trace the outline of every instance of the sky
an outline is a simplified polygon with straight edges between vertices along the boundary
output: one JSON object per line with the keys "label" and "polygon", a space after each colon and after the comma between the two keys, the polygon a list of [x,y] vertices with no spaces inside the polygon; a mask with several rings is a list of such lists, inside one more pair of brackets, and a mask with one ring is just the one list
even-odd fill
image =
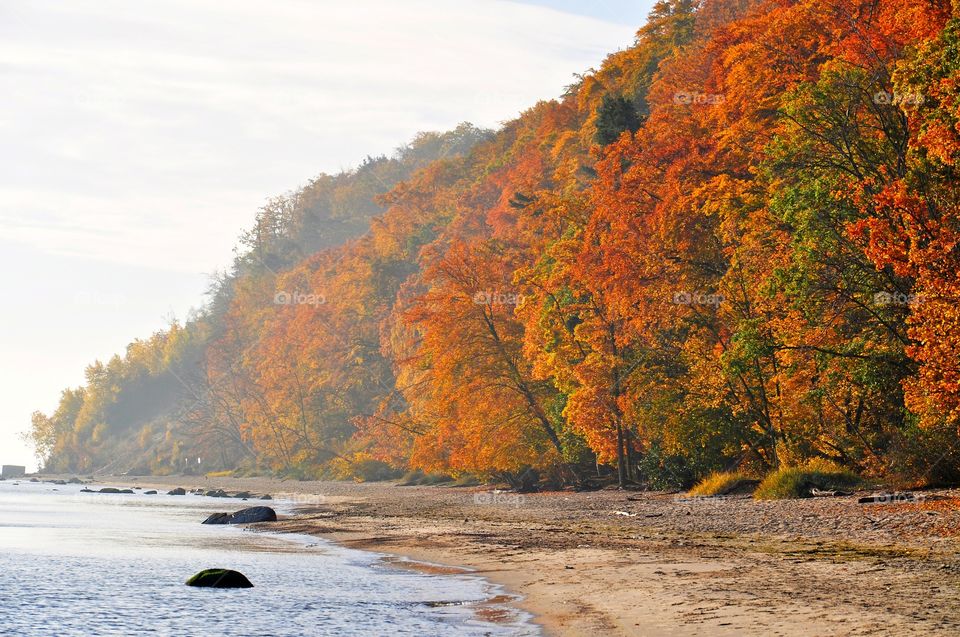
{"label": "sky", "polygon": [[63,388],[82,385],[86,365],[122,352],[129,341],[148,336],[201,304],[212,274],[230,265],[237,238],[268,198],[291,191],[318,173],[349,169],[368,155],[387,153],[423,130],[448,130],[463,121],[494,128],[539,100],[558,97],[576,74],[599,65],[607,54],[629,46],[654,1],[478,0],[272,0],[268,3],[245,0],[0,0],[0,287],[0,463],[36,466],[31,450],[19,440],[34,410],[53,412]]}

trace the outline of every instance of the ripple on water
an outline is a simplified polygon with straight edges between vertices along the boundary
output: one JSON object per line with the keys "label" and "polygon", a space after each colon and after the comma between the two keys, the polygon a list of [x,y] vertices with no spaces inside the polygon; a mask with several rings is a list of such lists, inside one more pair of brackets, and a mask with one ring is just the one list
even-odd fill
{"label": "ripple on water", "polygon": [[[154,496],[128,495],[86,498],[61,486],[56,494],[41,484],[12,486],[0,484],[0,507],[5,521],[0,526],[0,634],[32,635],[127,635],[210,634],[294,636],[311,635],[540,635],[539,630],[509,606],[510,597],[498,598],[499,590],[478,577],[455,571],[432,573],[388,566],[375,554],[345,549],[313,538],[297,543],[289,538],[198,524],[207,513],[225,506],[194,495],[170,501]],[[183,582],[197,571],[216,566],[242,571],[256,586],[251,589],[207,589],[186,587]]]}

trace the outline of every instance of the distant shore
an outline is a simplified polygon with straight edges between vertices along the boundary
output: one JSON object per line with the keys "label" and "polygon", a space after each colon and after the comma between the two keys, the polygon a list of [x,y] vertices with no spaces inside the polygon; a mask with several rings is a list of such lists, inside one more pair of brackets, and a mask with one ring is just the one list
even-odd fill
{"label": "distant shore", "polygon": [[[97,483],[145,487],[221,489],[292,498],[300,503],[300,514],[264,525],[265,529],[312,534],[349,546],[451,567],[466,567],[522,597],[518,605],[533,614],[549,635],[797,635],[955,635],[960,633],[960,490],[931,490],[921,502],[859,505],[855,496],[760,503],[744,497],[713,499],[684,498],[683,494],[620,492],[517,494],[492,492],[489,488],[399,487],[389,483],[296,482],[264,478],[147,477],[98,477]],[[225,499],[225,510],[242,506]]]}

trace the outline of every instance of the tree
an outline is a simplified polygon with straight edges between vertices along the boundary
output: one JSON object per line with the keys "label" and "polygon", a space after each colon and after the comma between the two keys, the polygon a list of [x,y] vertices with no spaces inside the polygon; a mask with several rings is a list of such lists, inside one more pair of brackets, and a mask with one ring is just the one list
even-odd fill
{"label": "tree", "polygon": [[634,132],[641,126],[641,121],[633,104],[627,99],[621,96],[607,95],[603,100],[598,110],[596,121],[596,131],[595,138],[598,144],[605,146],[617,140],[624,131]]}

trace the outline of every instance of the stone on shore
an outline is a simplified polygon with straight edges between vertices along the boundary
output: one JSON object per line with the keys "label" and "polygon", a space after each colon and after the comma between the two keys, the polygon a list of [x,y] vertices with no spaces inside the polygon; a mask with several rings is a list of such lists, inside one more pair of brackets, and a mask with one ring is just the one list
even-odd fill
{"label": "stone on shore", "polygon": [[179,487],[173,489],[166,494],[176,496],[181,495],[186,495],[186,493],[185,489]]}
{"label": "stone on shore", "polygon": [[222,513],[215,513],[209,516],[202,524],[242,524],[258,522],[268,522],[277,520],[276,512],[272,508],[263,506],[256,506],[243,509],[232,514]]}
{"label": "stone on shore", "polygon": [[224,588],[250,588],[254,586],[243,574],[233,570],[225,569],[206,569],[189,578],[186,583],[188,586],[199,587]]}

